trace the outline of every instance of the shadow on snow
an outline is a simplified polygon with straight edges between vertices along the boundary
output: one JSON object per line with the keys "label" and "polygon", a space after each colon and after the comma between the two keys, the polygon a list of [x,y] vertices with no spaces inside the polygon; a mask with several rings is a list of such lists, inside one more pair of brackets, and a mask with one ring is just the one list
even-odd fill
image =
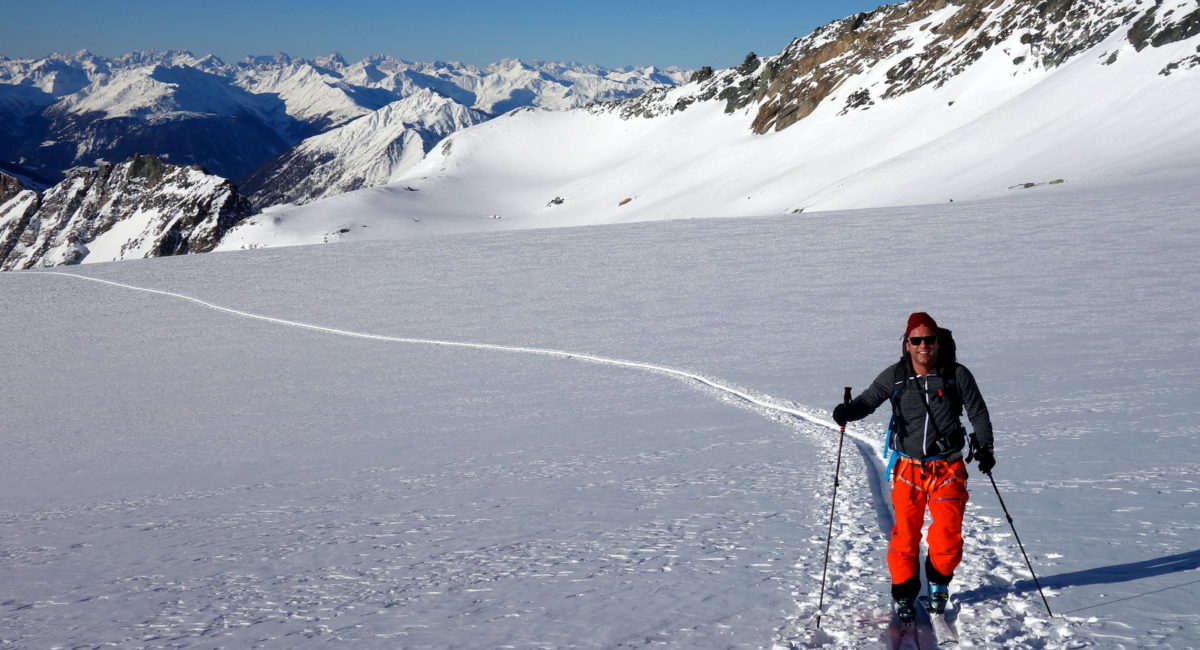
{"label": "shadow on snow", "polygon": [[[1043,587],[1049,589],[1063,589],[1074,587],[1125,582],[1200,569],[1200,549],[1188,552],[1152,559],[1048,576],[1039,578]],[[1033,579],[1022,579],[1010,586],[998,585],[989,585],[965,591],[956,595],[955,600],[964,603],[973,603],[991,600],[1008,593],[1023,593],[1037,590]],[[1191,584],[1199,580],[1150,591],[1145,593],[1155,593]],[[1083,607],[1072,611],[1076,611],[1129,599],[1123,598]],[[1144,594],[1129,597],[1135,598]]]}

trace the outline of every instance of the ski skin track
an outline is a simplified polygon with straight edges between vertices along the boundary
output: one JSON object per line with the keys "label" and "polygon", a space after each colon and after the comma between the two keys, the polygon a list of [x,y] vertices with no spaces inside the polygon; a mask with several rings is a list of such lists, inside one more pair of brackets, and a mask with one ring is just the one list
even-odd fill
{"label": "ski skin track", "polygon": [[[206,308],[236,316],[284,326],[304,329],[333,335],[384,342],[427,345],[547,356],[657,373],[694,383],[736,398],[747,404],[774,412],[790,415],[809,423],[837,431],[841,430],[835,423],[797,409],[783,405],[768,397],[759,397],[711,378],[696,373],[660,365],[555,349],[514,346],[446,340],[378,335],[278,318],[223,306],[180,293],[134,285],[61,271],[14,271],[7,274],[24,277],[53,276],[86,281],[113,287],[183,300]],[[882,520],[891,519],[890,505],[879,500],[885,498],[879,487],[887,482],[883,476],[884,468],[874,450],[878,442],[864,435],[847,429],[845,433],[856,443],[872,471],[873,499],[878,517]],[[914,623],[903,634],[911,644],[895,646],[922,648],[919,629]]]}
{"label": "ski skin track", "polygon": [[[696,373],[660,365],[555,349],[514,346],[435,339],[388,336],[354,331],[283,319],[227,307],[179,293],[127,284],[73,273],[50,271],[10,272],[14,276],[58,276],[88,281],[129,290],[175,298],[228,314],[284,326],[293,327],[335,335],[362,339],[397,343],[416,344],[529,354],[579,360],[599,364],[653,372],[699,383],[707,387],[738,398],[752,405],[794,416],[809,422],[838,432],[839,428],[835,423],[765,398],[755,396],[734,387]],[[874,444],[870,439],[847,430],[847,434],[863,444]]]}

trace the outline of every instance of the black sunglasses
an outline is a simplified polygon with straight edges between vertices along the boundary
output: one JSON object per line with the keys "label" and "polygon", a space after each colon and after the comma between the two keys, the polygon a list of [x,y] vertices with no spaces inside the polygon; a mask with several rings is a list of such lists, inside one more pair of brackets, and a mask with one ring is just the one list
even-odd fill
{"label": "black sunglasses", "polygon": [[923,343],[931,346],[936,344],[938,339],[937,335],[932,335],[928,336],[909,337],[908,342],[914,347],[918,347]]}

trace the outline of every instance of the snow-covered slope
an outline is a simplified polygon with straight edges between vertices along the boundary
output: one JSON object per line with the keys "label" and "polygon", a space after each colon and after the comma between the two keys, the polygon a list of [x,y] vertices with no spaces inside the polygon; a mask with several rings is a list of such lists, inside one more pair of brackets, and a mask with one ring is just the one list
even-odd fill
{"label": "snow-covered slope", "polygon": [[294,209],[272,210],[230,233],[222,248],[327,242],[332,232],[343,238],[397,237],[417,234],[717,216],[784,214],[827,209],[929,203],[1000,196],[1050,182],[1098,186],[1136,175],[1188,168],[1200,176],[1200,123],[1192,115],[1200,99],[1200,7],[1196,0],[1155,3],[1130,0],[1040,4],[1016,0],[947,2],[915,0],[844,19],[797,41],[780,54],[709,75],[681,87],[656,91],[626,102],[563,113],[521,111],[456,134],[392,186],[365,190]]}
{"label": "snow-covered slope", "polygon": [[230,227],[249,214],[250,206],[228,180],[207,173],[200,168],[169,166],[153,156],[136,156],[120,164],[75,170],[67,179],[41,194],[24,190],[0,205],[0,269],[7,270],[163,256],[210,251]]}
{"label": "snow-covered slope", "polygon": [[370,95],[346,83],[330,70],[316,62],[281,55],[273,58],[262,60],[252,59],[229,71],[236,85],[256,95],[277,97],[282,103],[282,107],[287,116],[300,123],[303,127],[291,126],[290,131],[311,134],[339,126],[379,108],[394,98],[384,94]]}
{"label": "snow-covered slope", "polygon": [[[1056,614],[1046,615],[988,480],[972,471],[965,557],[952,586],[964,648],[1188,650],[1200,639],[1200,458],[1197,454],[1200,309],[1200,184],[1182,177],[1088,192],[1069,183],[978,202],[754,219],[718,219],[483,234],[203,255],[74,267],[70,272],[179,295],[146,292],[41,272],[0,273],[3,405],[0,464],[0,645],[16,648],[82,647],[375,648],[883,648],[887,622],[886,536],[889,525],[878,454],[888,409],[852,426],[845,440],[821,633],[814,627],[838,438],[827,415],[848,384],[860,392],[894,358],[906,314],[926,309],[957,334],[959,357],[978,377],[997,432],[996,480]],[[778,407],[761,406],[663,370],[588,361],[584,354],[692,372]]]}
{"label": "snow-covered slope", "polygon": [[240,183],[240,190],[257,205],[267,206],[288,203],[302,203],[366,187],[385,184],[418,163],[437,142],[454,132],[489,119],[486,114],[466,107],[429,90],[417,89],[412,94],[340,127],[309,138],[263,166]]}
{"label": "snow-covered slope", "polygon": [[233,115],[259,110],[260,105],[254,96],[230,85],[221,77],[190,66],[170,66],[159,64],[151,64],[146,66],[122,69],[76,93],[66,96],[55,104],[54,113],[82,115],[97,114],[104,119],[133,117],[166,119],[181,113]]}

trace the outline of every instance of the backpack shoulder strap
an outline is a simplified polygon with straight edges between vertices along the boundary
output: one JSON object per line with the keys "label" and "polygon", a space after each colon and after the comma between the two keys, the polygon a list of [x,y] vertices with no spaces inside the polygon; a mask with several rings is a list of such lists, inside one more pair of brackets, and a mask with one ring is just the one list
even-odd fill
{"label": "backpack shoulder strap", "polygon": [[898,426],[899,406],[898,398],[907,382],[907,359],[903,356],[893,367],[893,379],[892,390],[889,401],[894,409],[886,431],[884,445],[884,457],[888,459],[887,475],[890,479],[893,468],[898,458],[898,453],[896,439],[896,430]]}
{"label": "backpack shoulder strap", "polygon": [[902,357],[893,367],[893,388],[891,396],[891,400],[895,410],[897,397],[903,390],[907,383],[909,373],[908,370],[909,366],[907,357]]}
{"label": "backpack shoulder strap", "polygon": [[960,389],[957,384],[957,370],[961,365],[955,362],[947,366],[940,368],[939,372],[947,388],[947,395],[960,410],[963,405]]}

